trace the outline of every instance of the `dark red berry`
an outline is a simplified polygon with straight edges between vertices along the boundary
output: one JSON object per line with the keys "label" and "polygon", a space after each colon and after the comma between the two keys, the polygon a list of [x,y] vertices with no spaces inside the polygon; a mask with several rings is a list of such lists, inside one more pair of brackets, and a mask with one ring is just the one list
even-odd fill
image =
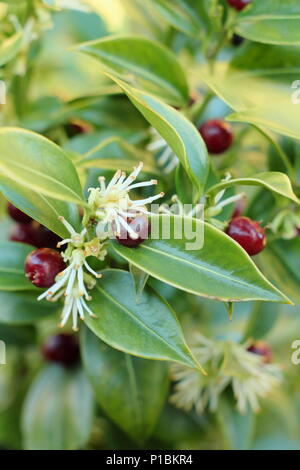
{"label": "dark red berry", "polygon": [[246,217],[240,216],[232,219],[226,231],[227,234],[242,246],[249,255],[252,256],[257,254],[263,250],[266,244],[266,237],[264,228],[261,227],[259,223],[250,219]]}
{"label": "dark red berry", "polygon": [[39,224],[39,225],[36,230],[36,245],[34,246],[40,247],[57,248],[57,243],[62,240],[61,239],[60,237],[46,227],[42,225]]}
{"label": "dark red berry", "polygon": [[230,125],[222,120],[217,119],[213,119],[207,121],[201,126],[199,130],[202,137],[208,149],[209,153],[215,154],[219,154],[225,152],[231,145],[233,141],[233,134]]}
{"label": "dark red berry", "polygon": [[37,247],[36,228],[33,224],[18,224],[13,227],[13,228],[10,235],[10,240],[14,241],[19,242],[30,244]]}
{"label": "dark red berry", "polygon": [[42,349],[42,353],[45,359],[52,362],[56,362],[61,364],[65,366],[69,366],[73,365],[79,361],[79,345],[77,339],[74,335],[70,334],[59,334],[50,337],[44,345]]}
{"label": "dark red berry", "polygon": [[7,211],[10,217],[17,222],[23,224],[28,224],[32,222],[32,218],[10,203],[8,203],[7,207]]}
{"label": "dark red berry", "polygon": [[116,237],[117,241],[121,244],[128,247],[136,247],[142,243],[146,239],[147,239],[150,232],[150,224],[148,218],[144,215],[140,215],[132,219],[128,218],[126,221],[130,227],[138,236],[137,238],[133,238],[129,232],[122,226],[121,227],[120,235]]}
{"label": "dark red berry", "polygon": [[246,39],[236,34],[235,33],[232,37],[231,42],[233,46],[237,47],[241,45],[245,40]]}
{"label": "dark red berry", "polygon": [[264,364],[265,363],[271,363],[273,359],[273,356],[271,347],[266,343],[262,341],[258,341],[254,343],[247,349],[247,350],[252,353],[262,356]]}
{"label": "dark red berry", "polygon": [[25,262],[25,273],[28,278],[34,285],[38,287],[43,288],[49,287],[54,284],[55,278],[59,272],[63,271],[66,267],[62,257],[58,251],[48,248],[39,248],[28,255]]}
{"label": "dark red berry", "polygon": [[246,6],[252,2],[252,0],[227,0],[227,3],[232,7],[239,11],[243,10]]}

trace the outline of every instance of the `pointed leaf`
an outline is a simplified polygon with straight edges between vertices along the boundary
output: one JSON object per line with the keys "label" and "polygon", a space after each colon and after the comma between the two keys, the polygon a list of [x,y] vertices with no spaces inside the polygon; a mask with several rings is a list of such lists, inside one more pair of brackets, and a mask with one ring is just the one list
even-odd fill
{"label": "pointed leaf", "polygon": [[292,188],[291,183],[287,175],[283,173],[279,172],[261,172],[250,177],[240,178],[233,179],[221,182],[211,187],[207,192],[208,194],[212,194],[216,193],[221,190],[235,185],[241,186],[245,185],[252,186],[262,186],[269,190],[289,199],[299,204],[300,202],[296,195],[294,193]]}
{"label": "pointed leaf", "polygon": [[0,128],[0,181],[2,176],[25,187],[42,194],[57,199],[84,205],[80,183],[75,168],[64,152],[55,144],[43,137],[30,131],[14,128]]}
{"label": "pointed leaf", "polygon": [[92,311],[97,315],[97,319],[86,316],[85,321],[89,328],[101,339],[112,347],[127,353],[145,358],[180,362],[191,367],[200,367],[193,357],[185,342],[180,325],[170,306],[150,288],[146,287],[141,295],[140,303],[136,302],[135,288],[131,274],[125,271],[117,270],[104,270],[102,278],[93,291],[93,298],[89,305]]}
{"label": "pointed leaf", "polygon": [[279,291],[262,275],[246,252],[231,238],[211,225],[196,219],[189,219],[189,229],[194,233],[200,233],[204,228],[204,244],[201,249],[193,250],[186,250],[187,245],[191,243],[191,238],[186,238],[183,234],[179,240],[174,237],[175,229],[184,224],[183,218],[179,216],[171,216],[163,215],[152,217],[151,226],[157,226],[166,228],[166,224],[170,223],[170,239],[148,239],[135,249],[131,249],[114,242],[114,248],[117,253],[152,276],[183,290],[202,296],[225,301],[240,301],[259,300],[289,303],[287,297]]}
{"label": "pointed leaf", "polygon": [[78,51],[83,52],[97,59],[107,72],[115,74],[119,77],[125,79],[129,75],[133,76],[138,87],[152,93],[174,105],[184,105],[188,99],[188,87],[184,71],[181,67],[173,53],[159,43],[149,39],[141,37],[127,36],[112,36],[80,44],[76,48]]}

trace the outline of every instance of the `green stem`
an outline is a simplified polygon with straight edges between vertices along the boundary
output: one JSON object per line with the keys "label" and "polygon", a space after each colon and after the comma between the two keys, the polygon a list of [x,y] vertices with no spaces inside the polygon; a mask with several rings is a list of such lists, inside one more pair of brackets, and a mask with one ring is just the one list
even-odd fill
{"label": "green stem", "polygon": [[208,92],[202,101],[198,101],[192,106],[187,114],[187,116],[190,120],[194,122],[198,120],[199,117],[201,117],[211,100],[214,96],[214,94],[210,92]]}

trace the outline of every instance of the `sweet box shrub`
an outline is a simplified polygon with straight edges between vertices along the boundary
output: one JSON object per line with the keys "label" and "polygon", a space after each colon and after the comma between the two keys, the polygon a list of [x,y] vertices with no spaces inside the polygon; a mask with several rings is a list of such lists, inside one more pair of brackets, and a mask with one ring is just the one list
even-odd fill
{"label": "sweet box shrub", "polygon": [[293,98],[300,75],[300,3],[296,0],[129,0],[101,2],[86,0],[20,0],[0,2],[0,94],[0,139],[1,240],[0,245],[0,339],[6,346],[6,365],[0,365],[0,447],[7,449],[243,449],[300,448],[300,429],[295,420],[299,406],[299,373],[289,358],[299,330],[300,243],[299,234],[300,105]]}

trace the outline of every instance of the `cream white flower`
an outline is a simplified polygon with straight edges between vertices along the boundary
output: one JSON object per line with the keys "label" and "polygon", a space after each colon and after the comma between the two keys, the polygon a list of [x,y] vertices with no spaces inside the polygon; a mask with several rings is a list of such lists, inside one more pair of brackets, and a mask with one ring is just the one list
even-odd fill
{"label": "cream white flower", "polygon": [[254,412],[260,411],[258,399],[266,396],[281,380],[280,367],[275,364],[264,364],[261,357],[246,350],[247,346],[228,341],[212,341],[197,333],[194,339],[194,344],[191,348],[192,352],[207,372],[207,376],[203,375],[198,371],[179,364],[174,364],[171,368],[173,379],[176,383],[174,393],[170,400],[178,407],[188,411],[195,407],[196,413],[202,413],[208,405],[210,411],[216,411],[218,404],[218,398],[227,386],[231,385],[237,402],[237,409],[244,414],[250,406]]}
{"label": "cream white flower", "polygon": [[[60,219],[70,233],[70,238],[61,241],[58,245],[68,244],[68,248],[62,256],[68,264],[67,268],[58,274],[53,285],[37,298],[40,300],[45,299],[54,302],[64,295],[65,299],[64,306],[62,313],[60,326],[64,327],[71,315],[72,317],[73,330],[78,330],[78,315],[83,320],[86,311],[92,317],[96,317],[86,303],[92,299],[88,292],[88,288],[94,287],[96,281],[93,278],[99,279],[102,275],[95,272],[89,265],[86,260],[86,256],[90,255],[91,251],[91,242],[85,243],[86,228],[79,235],[74,229],[62,216]],[[102,260],[106,253],[97,240],[94,244],[99,244],[97,251],[97,257]]]}
{"label": "cream white flower", "polygon": [[125,172],[118,170],[113,177],[110,182],[106,185],[104,176],[99,178],[100,188],[89,188],[90,195],[88,201],[90,207],[94,212],[98,222],[96,229],[97,237],[101,240],[105,240],[108,236],[113,235],[119,236],[121,231],[121,227],[125,228],[133,239],[138,238],[139,234],[135,233],[126,221],[127,218],[134,218],[140,214],[145,214],[152,215],[144,206],[164,196],[162,192],[154,196],[139,200],[132,200],[129,195],[130,190],[142,187],[157,185],[157,180],[152,180],[144,182],[134,183],[134,182],[144,166],[141,161],[134,169],[132,173],[127,177]]}
{"label": "cream white flower", "polygon": [[150,128],[151,137],[151,141],[148,145],[146,149],[152,152],[160,153],[157,161],[159,166],[163,168],[163,172],[167,174],[174,170],[178,164],[179,160],[172,149],[168,144],[159,134],[154,128]]}

